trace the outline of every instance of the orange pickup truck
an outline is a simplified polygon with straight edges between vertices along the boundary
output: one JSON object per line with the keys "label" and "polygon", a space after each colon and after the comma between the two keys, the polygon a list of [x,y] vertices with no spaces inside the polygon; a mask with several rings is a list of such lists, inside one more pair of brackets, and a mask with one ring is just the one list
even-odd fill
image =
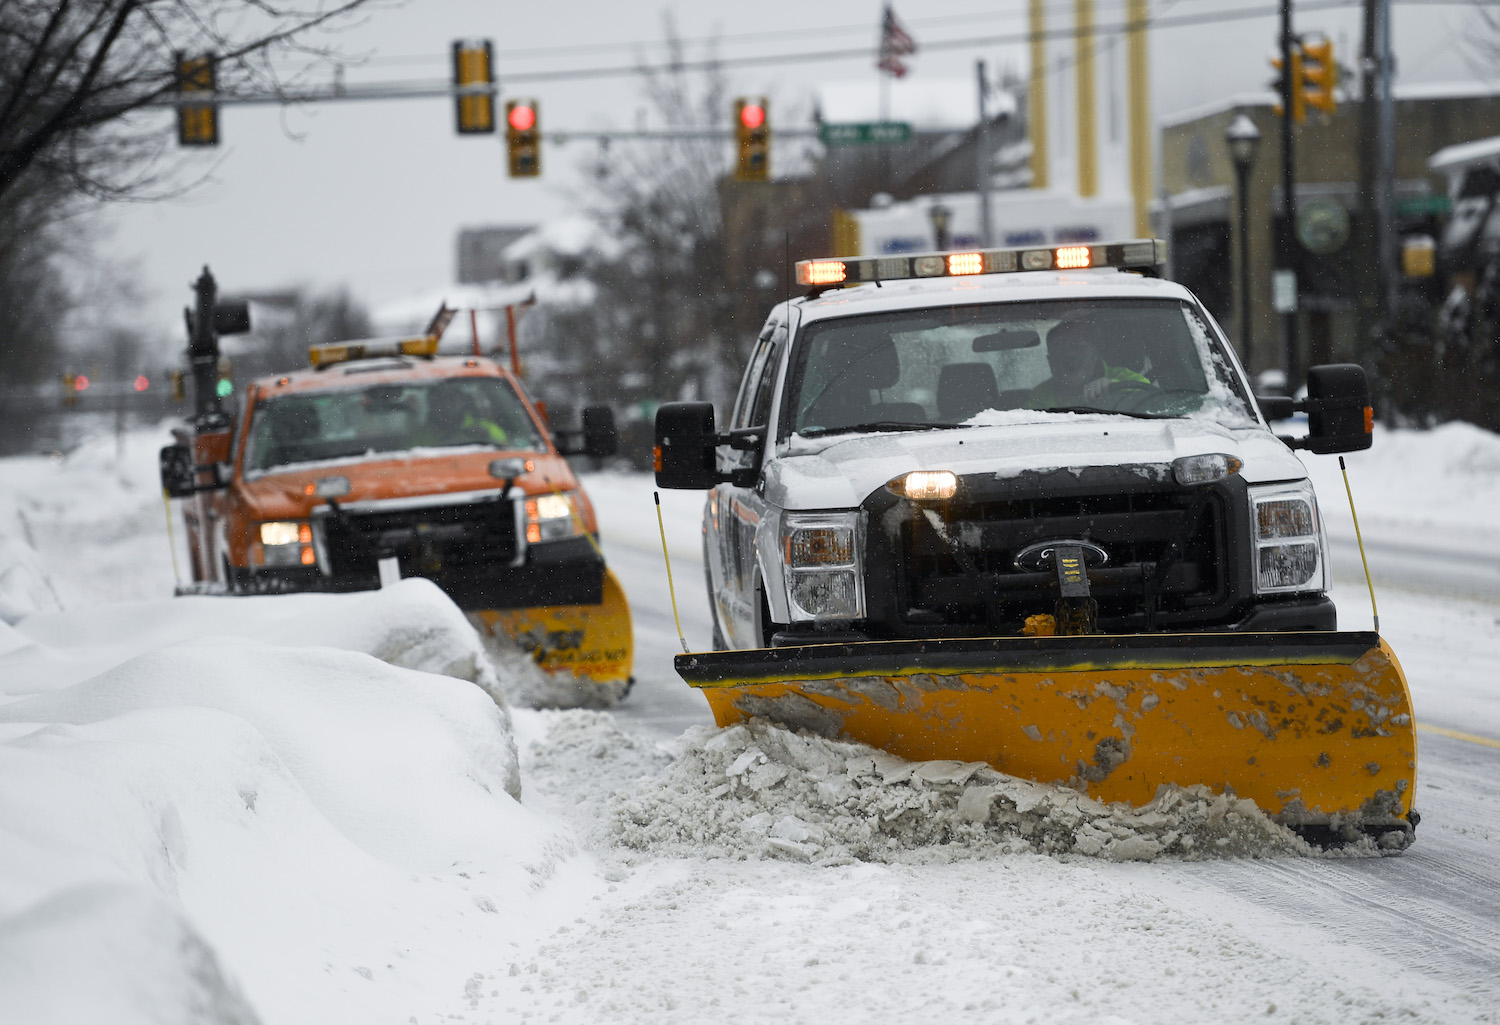
{"label": "orange pickup truck", "polygon": [[234,413],[200,422],[160,455],[166,493],[181,499],[195,590],[237,594],[374,589],[402,576],[432,579],[492,639],[511,638],[550,674],[572,674],[592,694],[586,703],[613,703],[628,687],[633,659],[629,607],[599,548],[594,510],[564,456],[568,454],[610,455],[615,449],[615,429],[607,406],[585,410],[583,431],[554,432],[511,371],[487,357],[436,355],[438,336],[352,342],[312,349],[312,368],[256,380],[244,388]]}

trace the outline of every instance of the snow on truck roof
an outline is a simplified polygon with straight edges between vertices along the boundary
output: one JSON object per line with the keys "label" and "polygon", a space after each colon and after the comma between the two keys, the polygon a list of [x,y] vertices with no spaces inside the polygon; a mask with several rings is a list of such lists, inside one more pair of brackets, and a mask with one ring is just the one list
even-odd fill
{"label": "snow on truck roof", "polygon": [[871,282],[823,293],[817,297],[794,300],[800,306],[803,323],[838,317],[939,306],[1047,300],[1063,298],[1091,299],[1114,298],[1154,298],[1192,300],[1192,294],[1182,285],[1159,278],[1105,268],[1079,271],[1039,271],[999,275],[882,282],[879,288]]}
{"label": "snow on truck roof", "polygon": [[504,368],[489,358],[473,356],[379,356],[360,357],[300,370],[258,378],[253,383],[262,395],[339,390],[370,385],[459,376],[505,376]]}

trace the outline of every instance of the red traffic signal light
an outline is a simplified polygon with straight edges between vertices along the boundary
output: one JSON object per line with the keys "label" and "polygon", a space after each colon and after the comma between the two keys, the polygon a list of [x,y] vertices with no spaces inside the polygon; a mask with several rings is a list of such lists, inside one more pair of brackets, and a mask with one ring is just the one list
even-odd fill
{"label": "red traffic signal light", "polygon": [[769,140],[770,130],[768,106],[766,97],[740,97],[735,102],[735,127],[737,154],[734,177],[740,181],[766,181],[769,177]]}
{"label": "red traffic signal light", "polygon": [[536,111],[531,105],[519,104],[511,107],[508,113],[508,121],[511,128],[518,132],[529,132],[536,124]]}
{"label": "red traffic signal light", "polygon": [[540,172],[540,139],[539,108],[536,99],[507,100],[506,111],[508,165],[510,177],[537,177]]}
{"label": "red traffic signal light", "polygon": [[149,379],[143,374],[137,376],[134,380],[133,385],[135,392],[143,392],[149,389],[150,383]]}
{"label": "red traffic signal light", "polygon": [[77,392],[82,392],[87,390],[90,386],[89,378],[84,375],[80,374],[73,377],[72,389]]}

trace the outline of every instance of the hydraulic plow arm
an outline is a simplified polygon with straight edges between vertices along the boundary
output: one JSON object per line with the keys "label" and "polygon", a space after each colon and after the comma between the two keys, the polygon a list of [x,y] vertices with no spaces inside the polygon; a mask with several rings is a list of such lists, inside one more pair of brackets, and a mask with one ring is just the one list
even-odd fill
{"label": "hydraulic plow arm", "polygon": [[1392,651],[1374,632],[1324,632],[986,638],[849,643],[679,655],[678,674],[705,694],[721,727],[751,717],[882,748],[905,758],[983,761],[1013,776],[1074,787],[1100,800],[1146,804],[1161,784],[1202,785],[1252,799],[1264,812],[1315,837],[1412,830],[1416,763],[1415,731],[1406,680]]}

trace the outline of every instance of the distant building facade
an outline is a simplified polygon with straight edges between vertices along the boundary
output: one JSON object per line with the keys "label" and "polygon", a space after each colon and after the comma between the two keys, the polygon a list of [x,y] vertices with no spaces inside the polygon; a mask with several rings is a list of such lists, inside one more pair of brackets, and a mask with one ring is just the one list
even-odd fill
{"label": "distant building facade", "polygon": [[[1272,111],[1272,94],[1241,97],[1165,121],[1161,132],[1159,231],[1171,241],[1172,276],[1194,291],[1239,344],[1248,326],[1255,370],[1282,366],[1285,343],[1283,328],[1272,302],[1274,270],[1289,266],[1294,234],[1300,240],[1302,273],[1297,283],[1298,350],[1289,363],[1294,370],[1316,363],[1362,359],[1358,324],[1380,306],[1378,291],[1368,274],[1374,231],[1358,203],[1360,103],[1343,101],[1335,115],[1310,114],[1307,122],[1293,129],[1297,183],[1297,225],[1288,226],[1282,212],[1280,118]],[[1500,89],[1425,85],[1397,90],[1395,100],[1395,179],[1394,227],[1397,238],[1437,234],[1450,206],[1444,179],[1428,169],[1428,158],[1441,148],[1500,133]],[[1242,112],[1256,124],[1262,139],[1248,182],[1250,325],[1240,324],[1236,174],[1225,140],[1226,128]]]}

